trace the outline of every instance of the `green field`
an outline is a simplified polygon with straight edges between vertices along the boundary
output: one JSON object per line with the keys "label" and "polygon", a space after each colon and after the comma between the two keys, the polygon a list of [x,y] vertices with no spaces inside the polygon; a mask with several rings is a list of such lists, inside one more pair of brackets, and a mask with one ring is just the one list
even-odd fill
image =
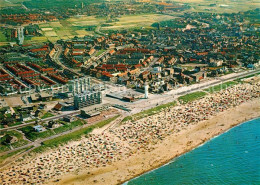
{"label": "green field", "polygon": [[0,0],[0,7],[6,7],[11,6],[15,6],[15,4],[10,1],[9,2],[4,0]]}
{"label": "green field", "polygon": [[[252,9],[254,9],[260,6],[260,2],[256,0],[249,0],[251,1],[245,0],[235,0],[237,1],[231,0],[214,0],[216,1],[208,0],[185,0],[181,3],[187,2],[192,8],[189,10],[187,11],[200,12],[219,13],[233,13],[241,11],[246,11]],[[176,0],[176,1],[180,2],[181,1]],[[216,4],[215,5],[215,6],[212,5]],[[174,1],[175,1],[175,0],[171,0]]]}
{"label": "green field", "polygon": [[260,72],[255,74],[250,75],[240,78],[239,78],[234,81],[242,83],[244,79],[249,78],[255,76],[260,75]]}
{"label": "green field", "polygon": [[2,47],[10,44],[9,43],[10,39],[9,41],[8,38],[5,34],[4,30],[2,29],[0,29],[0,47]]}
{"label": "green field", "polygon": [[33,130],[35,129],[31,126],[28,126],[18,129],[21,130],[29,140],[34,141],[40,138],[44,138],[49,137],[55,134],[52,130],[48,130],[41,132],[37,132]]}
{"label": "green field", "polygon": [[87,123],[83,120],[77,120],[75,121],[70,123],[62,122],[60,123],[64,124],[64,125],[54,129],[53,130],[56,134],[61,133],[66,131],[71,130],[76,127],[81,126]]}
{"label": "green field", "polygon": [[[5,132],[1,132],[1,135],[5,135],[4,136],[0,138],[0,152],[4,152],[5,151],[10,150],[11,146],[14,148],[16,148],[20,147],[29,143],[29,142],[23,139],[23,135],[20,133],[16,131],[7,131]],[[4,143],[6,134],[7,134],[11,136],[16,138],[17,140],[17,141],[11,144],[6,144]]]}
{"label": "green field", "polygon": [[16,122],[7,126],[10,126],[8,127],[16,126],[22,124],[22,122]]}
{"label": "green field", "polygon": [[105,21],[105,19],[101,18],[97,18],[93,16],[75,16],[70,18],[53,22],[39,24],[40,27],[43,34],[45,38],[53,42],[60,39],[70,39],[76,36],[81,37],[85,36],[86,35],[93,35],[95,30],[91,31],[86,31],[88,30],[90,26],[96,26],[101,23]]}
{"label": "green field", "polygon": [[118,17],[118,21],[113,22],[109,23],[106,23],[106,26],[101,28],[101,32],[103,30],[116,30],[121,29],[140,28],[144,27],[149,28],[155,22],[159,22],[165,20],[169,20],[177,18],[174,16],[159,14],[142,14],[140,15],[126,15],[119,18]]}
{"label": "green field", "polygon": [[193,101],[197,99],[199,99],[205,96],[206,94],[206,92],[199,91],[197,92],[196,92],[184,95],[185,96],[180,96],[178,99],[179,101],[183,103],[187,103]]}
{"label": "green field", "polygon": [[3,31],[0,30],[0,42],[7,42],[7,39],[3,32]]}
{"label": "green field", "polygon": [[24,123],[30,123],[36,121],[38,119],[34,118],[36,119],[27,120],[29,121],[24,121]]}
{"label": "green field", "polygon": [[[61,133],[66,131],[71,130],[76,127],[84,125],[86,122],[83,120],[76,120],[76,121],[69,123],[65,123],[67,122],[60,121],[63,125],[59,127],[52,130],[53,129],[47,129],[46,131],[40,132],[36,132],[32,126],[28,126],[18,129],[20,130],[25,134],[26,138],[27,138],[32,141],[34,141],[38,139],[50,137],[50,136]],[[46,113],[45,116],[45,118],[52,116],[53,116],[52,114],[48,113]]]}
{"label": "green field", "polygon": [[206,91],[210,93],[212,93],[220,91],[228,88],[233,86],[237,84],[237,82],[233,81],[229,81],[231,82],[228,82],[214,86],[203,90]]}
{"label": "green field", "polygon": [[[96,30],[92,29],[106,22],[106,18],[98,18],[94,16],[74,16],[64,20],[58,20],[60,21],[39,24],[42,32],[45,38],[53,42],[60,39],[69,39],[75,37],[75,36],[82,37],[86,35],[94,35]],[[167,20],[175,18],[175,17],[167,15],[157,14],[146,14],[142,15],[129,15],[118,18],[118,21],[109,23],[106,23],[109,26],[101,27],[101,31],[104,30],[114,30],[132,28],[150,27],[153,23],[158,21]]]}
{"label": "green field", "polygon": [[97,51],[95,55],[96,57],[103,53],[104,52],[106,51],[104,50],[101,50]]}
{"label": "green field", "polygon": [[41,118],[41,119],[45,119],[51,117],[55,116],[54,115],[48,112],[44,114]]}
{"label": "green field", "polygon": [[28,0],[0,0],[0,7],[6,7],[17,6],[21,6],[21,3],[26,1],[30,1]]}

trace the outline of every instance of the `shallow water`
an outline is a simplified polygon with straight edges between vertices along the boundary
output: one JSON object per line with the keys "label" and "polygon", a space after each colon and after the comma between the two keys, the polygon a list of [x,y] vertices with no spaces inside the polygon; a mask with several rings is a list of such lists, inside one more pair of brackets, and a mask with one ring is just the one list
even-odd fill
{"label": "shallow water", "polygon": [[168,185],[199,184],[241,184],[260,184],[260,118],[258,118],[244,123],[213,139],[201,146],[181,156],[168,164],[129,181],[130,182],[124,184],[133,185]]}

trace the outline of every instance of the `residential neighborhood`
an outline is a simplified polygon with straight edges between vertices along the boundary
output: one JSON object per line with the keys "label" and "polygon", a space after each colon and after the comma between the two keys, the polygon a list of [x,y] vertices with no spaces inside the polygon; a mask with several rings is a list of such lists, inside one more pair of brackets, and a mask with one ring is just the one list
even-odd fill
{"label": "residential neighborhood", "polygon": [[[213,138],[246,121],[259,117],[260,57],[260,36],[259,17],[260,11],[255,2],[240,0],[214,1],[200,0],[196,1],[126,0],[43,0],[0,0],[0,155],[0,184],[75,184],[123,184],[129,180],[168,162]],[[174,184],[194,184],[180,181]],[[148,180],[146,184],[160,184]],[[233,138],[243,138],[240,133]],[[213,172],[213,161],[210,166]],[[235,140],[229,143],[239,143]]]}

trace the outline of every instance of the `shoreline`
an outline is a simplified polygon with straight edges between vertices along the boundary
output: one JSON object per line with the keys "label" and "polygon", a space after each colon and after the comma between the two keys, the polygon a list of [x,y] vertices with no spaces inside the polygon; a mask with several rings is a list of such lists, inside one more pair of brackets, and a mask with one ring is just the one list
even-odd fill
{"label": "shoreline", "polygon": [[[139,151],[135,154],[124,161],[117,161],[106,167],[94,168],[92,170],[84,171],[76,175],[68,174],[58,182],[49,181],[49,184],[100,184],[123,184],[146,173],[154,170],[169,163],[176,158],[204,144],[214,138],[247,121],[260,117],[260,104],[259,97],[255,99],[244,103],[236,107],[231,108],[214,116],[207,120],[202,121],[195,125],[192,125],[176,134],[171,135],[167,137],[162,141],[154,146],[153,151]],[[161,156],[157,154],[161,152]]]}
{"label": "shoreline", "polygon": [[206,141],[202,143],[197,146],[196,146],[190,150],[181,154],[178,156],[173,158],[169,161],[167,163],[163,164],[160,166],[145,172],[141,174],[126,181],[122,182],[122,185],[127,185],[128,182],[134,179],[138,178],[143,175],[147,174],[162,167],[166,166],[173,162],[174,162],[174,160],[194,150],[200,147],[201,147],[206,144],[206,143],[211,141],[216,138],[228,132],[232,129],[241,125],[247,122],[252,121],[258,119],[260,119],[260,116],[258,116],[251,119],[247,120],[246,120],[231,127],[227,130],[226,130],[222,133],[221,133],[218,135],[216,135]]}
{"label": "shoreline", "polygon": [[177,157],[195,148],[218,135],[241,123],[256,117],[260,117],[260,97],[259,91],[260,83],[255,80],[251,83],[243,83],[216,93],[208,93],[208,95],[193,101],[172,107],[166,108],[156,114],[134,121],[128,121],[124,124],[112,127],[101,133],[96,131],[83,137],[79,140],[65,144],[34,156],[27,155],[22,159],[18,159],[10,166],[4,169],[0,173],[2,182],[6,184],[27,184],[31,183],[42,184],[68,184],[79,185],[83,184],[108,185],[121,184],[131,179],[168,163]]}

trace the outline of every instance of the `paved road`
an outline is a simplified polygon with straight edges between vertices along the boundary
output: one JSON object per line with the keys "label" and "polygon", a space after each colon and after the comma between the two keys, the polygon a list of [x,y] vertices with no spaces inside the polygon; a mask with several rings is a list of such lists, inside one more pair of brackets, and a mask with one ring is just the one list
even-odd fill
{"label": "paved road", "polygon": [[1,65],[5,72],[6,72],[12,77],[20,83],[22,84],[20,85],[24,85],[23,86],[28,88],[28,86],[22,82],[20,78],[18,77],[13,73],[7,69],[4,65]]}
{"label": "paved road", "polygon": [[56,44],[55,47],[56,51],[52,59],[53,61],[64,69],[66,69],[75,74],[81,77],[82,76],[84,75],[80,74],[74,70],[70,68],[69,68],[63,64],[60,60],[60,57],[62,53],[63,49],[61,45],[60,44]]}
{"label": "paved road", "polygon": [[[248,72],[238,73],[237,75],[233,75],[230,77],[221,77],[220,79],[203,84],[198,84],[196,87],[194,83],[194,87],[190,87],[186,90],[184,87],[182,91],[176,93],[176,92],[172,91],[173,93],[166,94],[160,95],[161,97],[156,99],[159,101],[159,104],[163,104],[172,101],[181,95],[184,95],[191,92],[195,92],[201,89],[208,88],[224,82],[228,81],[247,76],[253,74],[259,73],[260,72],[259,68],[258,70]],[[60,136],[79,130],[86,127],[91,125],[86,124],[85,126],[75,128],[75,129],[58,134],[47,138],[38,140],[29,144],[0,154],[0,156],[3,155],[7,154],[14,151],[31,146],[38,146],[43,142],[47,140],[53,139]],[[130,115],[140,111],[154,107],[158,105],[158,102],[154,101],[155,102],[151,102],[151,99],[144,99],[134,104],[133,105],[137,107],[134,111],[132,111]],[[64,113],[63,115],[59,115],[57,116],[44,119],[44,121],[48,121],[53,119],[57,119],[61,117],[65,116]],[[65,115],[71,115],[80,113],[78,112],[80,111],[76,112],[72,112]],[[113,126],[119,123],[116,120],[116,124],[113,124]],[[16,129],[15,127],[11,127],[10,129]],[[178,95],[173,98],[172,94],[173,95]],[[121,120],[123,117],[121,119],[121,116],[118,120]],[[18,125],[17,128],[22,125]]]}
{"label": "paved road", "polygon": [[[239,73],[230,77],[224,77],[226,76],[221,77],[218,79],[212,80],[208,82],[199,84],[195,84],[191,86],[187,86],[180,88],[176,90],[173,90],[162,95],[150,95],[153,97],[149,99],[145,99],[132,103],[131,106],[134,109],[131,111],[131,115],[139,111],[149,109],[159,104],[162,104],[169,101],[169,100],[173,100],[173,96],[179,96],[183,95],[203,89],[211,87],[222,83],[253,74],[259,73],[260,72],[259,68],[258,70],[254,71]],[[70,112],[52,117],[47,118],[40,121],[48,121],[58,119],[67,116],[75,115],[81,113],[79,112],[81,111],[77,110],[76,111]],[[26,126],[31,125],[36,123],[34,122],[30,122],[32,123],[27,123],[11,127],[5,128],[0,129],[0,131],[5,131],[12,130]],[[111,84],[107,86],[111,87],[109,88],[115,88],[117,87]],[[97,82],[101,82],[102,84],[102,81],[96,80]]]}
{"label": "paved road", "polygon": [[189,92],[197,91],[198,90],[207,88],[220,84],[224,82],[226,82],[234,80],[238,78],[245,77],[249,75],[255,74],[260,72],[260,69],[254,71],[238,73],[236,74],[232,74],[229,76],[225,75],[227,76],[218,77],[217,79],[209,81],[204,84],[195,84],[186,88],[188,90],[181,91],[174,94],[178,95],[181,95],[186,93]]}
{"label": "paved road", "polygon": [[100,30],[101,26],[102,23],[96,27],[95,32],[95,33],[103,36],[108,35],[104,33],[103,34]]}
{"label": "paved road", "polygon": [[129,107],[133,109],[132,110],[130,114],[134,114],[139,112],[145,110],[152,108],[158,105],[165,104],[171,102],[175,100],[180,96],[185,95],[185,94],[195,92],[202,89],[209,88],[222,83],[225,82],[230,81],[253,74],[259,73],[260,69],[253,71],[245,72],[223,76],[217,79],[212,80],[202,83],[195,84],[190,86],[186,86],[167,92],[163,94],[151,94],[149,95],[149,99],[143,99],[135,102],[131,104],[129,104]]}

